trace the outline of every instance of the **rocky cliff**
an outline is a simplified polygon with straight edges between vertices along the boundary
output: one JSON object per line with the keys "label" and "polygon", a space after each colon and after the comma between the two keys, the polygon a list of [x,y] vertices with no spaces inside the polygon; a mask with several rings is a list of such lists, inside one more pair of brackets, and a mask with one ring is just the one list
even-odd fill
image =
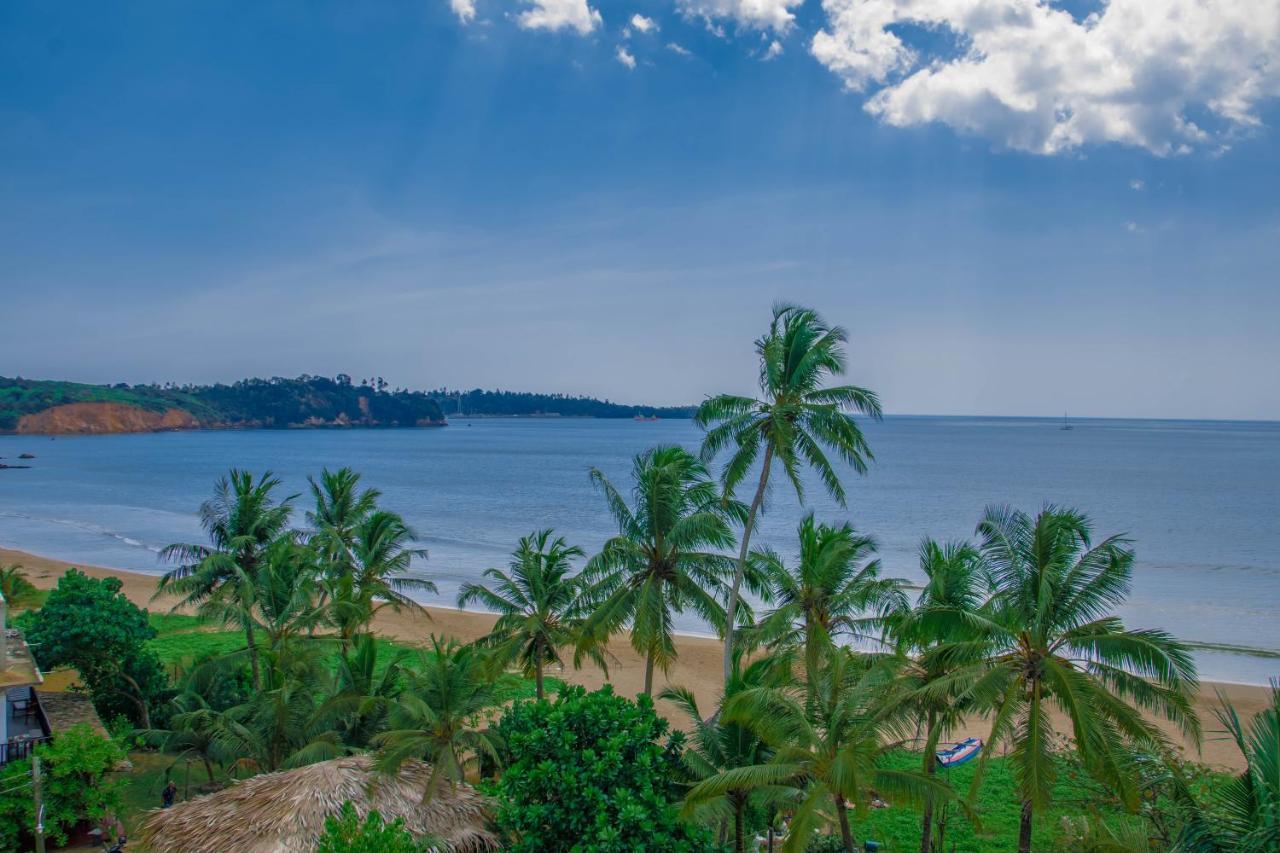
{"label": "rocky cliff", "polygon": [[201,424],[191,413],[175,408],[159,411],[152,411],[124,404],[105,402],[82,402],[56,406],[37,413],[22,415],[14,432],[21,434],[100,434],[161,431],[199,428]]}

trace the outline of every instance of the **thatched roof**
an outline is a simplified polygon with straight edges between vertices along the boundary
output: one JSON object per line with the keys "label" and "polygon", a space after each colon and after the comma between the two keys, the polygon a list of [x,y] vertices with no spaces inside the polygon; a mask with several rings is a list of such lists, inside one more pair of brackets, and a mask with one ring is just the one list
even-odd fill
{"label": "thatched roof", "polygon": [[218,850],[239,853],[312,853],[323,831],[325,818],[338,812],[345,801],[351,801],[362,818],[374,808],[388,821],[403,817],[407,829],[416,836],[430,836],[445,843],[445,850],[463,852],[497,850],[497,840],[485,827],[487,801],[468,786],[442,784],[427,803],[422,800],[430,768],[419,762],[406,763],[396,776],[374,772],[368,755],[334,759],[293,770],[255,776],[217,792],[150,813],[142,829],[142,841],[155,853],[181,853]]}

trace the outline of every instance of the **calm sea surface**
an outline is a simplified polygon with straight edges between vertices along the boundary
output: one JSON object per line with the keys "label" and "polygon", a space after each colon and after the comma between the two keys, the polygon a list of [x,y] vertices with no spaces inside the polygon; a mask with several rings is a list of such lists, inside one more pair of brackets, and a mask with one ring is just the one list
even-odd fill
{"label": "calm sea surface", "polygon": [[[0,545],[61,558],[148,572],[162,571],[156,551],[168,542],[201,540],[196,511],[217,476],[232,466],[277,472],[292,492],[304,492],[306,474],[349,464],[384,493],[384,505],[403,514],[419,531],[431,557],[420,567],[441,586],[437,603],[452,605],[459,584],[504,561],[519,535],[550,525],[590,552],[612,531],[602,500],[589,484],[588,469],[595,465],[624,487],[632,455],[656,443],[679,443],[695,449],[701,434],[688,421],[526,420],[457,421],[446,429],[402,430],[204,432],[56,438],[0,436],[0,456],[12,465],[21,451],[37,454],[30,470],[0,470]],[[849,508],[839,509],[813,482],[806,497],[820,519],[849,520],[878,539],[887,573],[919,581],[915,550],[922,536],[969,537],[986,503],[1009,502],[1031,511],[1048,501],[1080,507],[1092,515],[1098,534],[1129,532],[1139,553],[1133,593],[1122,615],[1134,627],[1162,627],[1189,641],[1280,651],[1280,424],[1086,420],[1063,432],[1053,420],[893,417],[865,427],[877,458],[868,477],[848,476]],[[1242,652],[1198,651],[1204,678],[1255,683],[1280,675],[1280,658]],[[792,555],[793,530],[803,510],[779,481],[758,539]],[[680,628],[702,633],[708,628],[689,616]]]}

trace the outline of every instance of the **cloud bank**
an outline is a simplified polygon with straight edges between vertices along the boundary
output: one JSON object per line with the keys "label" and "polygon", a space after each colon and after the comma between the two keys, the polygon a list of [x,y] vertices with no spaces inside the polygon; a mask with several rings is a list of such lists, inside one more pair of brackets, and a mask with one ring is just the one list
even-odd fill
{"label": "cloud bank", "polygon": [[[822,0],[828,25],[811,39],[811,53],[852,91],[871,93],[864,108],[881,120],[899,128],[939,122],[1010,148],[1042,154],[1056,154],[1088,144],[1115,143],[1140,147],[1161,155],[1229,144],[1232,137],[1259,124],[1255,106],[1266,98],[1280,96],[1280,4],[1272,0],[1114,0],[1083,20],[1038,0]],[[937,37],[953,37],[958,50],[930,55],[913,49],[899,35],[913,25]]]}

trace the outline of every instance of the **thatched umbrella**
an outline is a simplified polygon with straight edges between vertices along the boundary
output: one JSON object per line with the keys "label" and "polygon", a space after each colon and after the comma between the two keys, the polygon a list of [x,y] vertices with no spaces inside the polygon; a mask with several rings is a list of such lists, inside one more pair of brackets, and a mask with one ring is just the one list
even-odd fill
{"label": "thatched umbrella", "polygon": [[316,847],[327,817],[337,814],[345,801],[351,801],[361,819],[375,809],[388,821],[401,817],[408,831],[418,837],[429,836],[443,844],[445,850],[465,852],[497,850],[497,840],[485,827],[487,801],[467,785],[440,785],[429,801],[422,802],[431,767],[420,762],[406,762],[395,775],[374,772],[369,756],[352,756],[326,761],[292,770],[255,776],[224,789],[150,814],[142,829],[142,841],[157,853],[185,853],[189,851],[234,851],[238,853],[311,853]]}

